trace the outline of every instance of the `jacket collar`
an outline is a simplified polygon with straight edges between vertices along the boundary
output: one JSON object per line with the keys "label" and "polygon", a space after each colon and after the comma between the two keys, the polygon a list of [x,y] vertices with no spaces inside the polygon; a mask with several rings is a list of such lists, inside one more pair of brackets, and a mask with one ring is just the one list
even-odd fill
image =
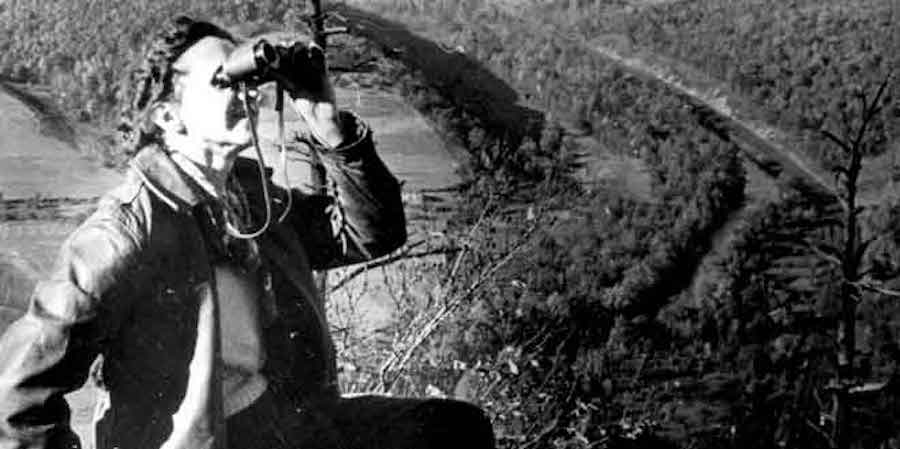
{"label": "jacket collar", "polygon": [[[216,200],[179,167],[162,146],[157,144],[151,144],[141,149],[132,159],[130,163],[131,167],[147,185],[149,189],[174,210],[178,212],[191,209],[199,204],[209,202],[216,202]],[[232,170],[242,185],[255,185],[259,183],[258,176],[258,163],[255,159],[244,157],[237,157]],[[271,177],[274,169],[265,166],[264,170],[267,180]]]}
{"label": "jacket collar", "polygon": [[214,200],[213,198],[185,173],[177,165],[161,145],[148,145],[140,150],[130,162],[131,167],[147,185],[150,190],[177,212],[188,210],[201,203]]}

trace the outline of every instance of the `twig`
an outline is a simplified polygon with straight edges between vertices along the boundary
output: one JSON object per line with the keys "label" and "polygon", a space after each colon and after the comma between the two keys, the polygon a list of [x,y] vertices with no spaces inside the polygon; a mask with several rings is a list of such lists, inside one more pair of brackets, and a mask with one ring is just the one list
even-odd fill
{"label": "twig", "polygon": [[889,296],[900,298],[900,291],[888,289],[874,285],[869,282],[863,281],[859,281],[857,282],[852,282],[851,284],[863,289]]}
{"label": "twig", "polygon": [[[391,356],[382,366],[380,373],[382,381],[382,391],[390,391],[397,379],[402,373],[415,351],[440,325],[462,302],[472,297],[488,279],[490,279],[520,251],[529,243],[529,238],[536,228],[536,225],[532,225],[523,237],[521,242],[498,261],[493,264],[484,274],[480,276],[461,294],[446,302],[418,332],[404,350],[401,357],[395,351]],[[392,370],[394,371],[392,378],[387,380],[387,373]]]}
{"label": "twig", "polygon": [[555,349],[554,360],[550,370],[544,377],[539,388],[535,391],[540,391],[544,389],[549,382],[551,377],[554,375],[559,365],[559,362],[562,356],[562,352],[564,348],[566,343],[574,336],[576,330],[572,329],[568,334],[557,346]]}
{"label": "twig", "polygon": [[642,374],[648,358],[649,356],[649,352],[645,352],[641,357],[641,360],[632,378],[632,386],[636,386],[638,383]]}
{"label": "twig", "polygon": [[851,152],[851,148],[842,140],[829,131],[824,129],[822,132],[824,136],[830,140],[842,149],[847,153]]}
{"label": "twig", "polygon": [[354,73],[358,72],[360,68],[378,60],[374,57],[359,62],[355,62],[348,67],[342,66],[332,66],[328,69],[333,72],[348,73]]}
{"label": "twig", "polygon": [[825,251],[823,248],[818,246],[811,242],[807,242],[807,247],[813,251],[819,256],[825,260],[833,264],[837,267],[841,267],[843,263],[838,257]]}
{"label": "twig", "polygon": [[330,294],[341,288],[358,276],[372,269],[382,267],[398,261],[426,257],[436,255],[452,253],[460,250],[459,248],[446,246],[435,249],[414,253],[410,252],[415,248],[425,243],[425,240],[406,245],[403,249],[398,252],[369,261],[356,268],[344,276],[329,289]]}
{"label": "twig", "polygon": [[827,441],[828,445],[833,448],[837,446],[835,442],[827,432],[822,429],[817,425],[809,420],[809,418],[804,418],[805,423],[813,430]]}
{"label": "twig", "polygon": [[[549,424],[544,427],[539,434],[535,436],[532,440],[525,444],[521,446],[521,449],[527,449],[531,447],[541,443],[545,438],[558,428],[559,420],[564,416],[564,411],[561,410],[557,412],[555,417],[551,420]],[[539,424],[536,422],[533,428]],[[528,433],[533,432],[530,429]]]}
{"label": "twig", "polygon": [[340,26],[336,27],[328,27],[324,29],[323,33],[327,36],[339,34],[343,34],[348,33],[348,28],[344,26]]}
{"label": "twig", "polygon": [[454,261],[453,265],[444,282],[448,282],[456,277],[457,275],[463,259],[472,249],[472,245],[470,243],[475,233],[484,221],[492,206],[494,199],[493,195],[491,195],[481,214],[467,234],[462,250]]}
{"label": "twig", "polygon": [[498,375],[488,386],[481,394],[478,401],[479,403],[483,403],[489,396],[500,382],[504,379],[503,376],[498,374]]}

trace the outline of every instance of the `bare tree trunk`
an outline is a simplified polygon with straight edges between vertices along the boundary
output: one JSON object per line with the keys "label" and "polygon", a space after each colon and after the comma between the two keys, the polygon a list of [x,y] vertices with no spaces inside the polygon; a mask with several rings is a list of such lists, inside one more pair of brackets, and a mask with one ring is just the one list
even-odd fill
{"label": "bare tree trunk", "polygon": [[865,94],[861,93],[858,97],[861,103],[861,121],[857,130],[853,128],[848,118],[844,116],[846,133],[842,139],[827,131],[824,134],[844,152],[847,163],[837,170],[838,175],[843,177],[845,211],[843,227],[844,235],[840,262],[842,280],[837,330],[837,370],[832,391],[834,423],[832,431],[832,444],[839,449],[849,449],[852,443],[851,427],[852,411],[849,403],[850,397],[849,390],[857,380],[854,366],[856,339],[855,331],[856,323],[857,302],[860,298],[861,270],[864,253],[869,242],[861,242],[859,234],[859,219],[860,209],[857,205],[858,184],[863,155],[872,149],[866,139],[870,124],[881,109],[881,100],[890,79],[888,76],[882,83],[872,101],[868,102]]}
{"label": "bare tree trunk", "polygon": [[859,271],[858,260],[858,229],[856,204],[857,200],[857,183],[861,165],[861,149],[855,146],[850,153],[850,163],[846,170],[845,199],[847,206],[844,226],[845,236],[843,248],[842,267],[843,276],[840,301],[841,310],[837,333],[838,352],[837,357],[838,366],[834,392],[835,410],[835,422],[833,438],[839,449],[847,449],[850,445],[850,413],[848,401],[848,389],[854,378],[853,363],[854,365],[856,339],[855,334],[857,289],[854,284],[857,280]]}
{"label": "bare tree trunk", "polygon": [[314,18],[313,16],[314,37],[316,44],[325,49],[327,43],[323,10],[321,0],[311,0],[313,8]]}

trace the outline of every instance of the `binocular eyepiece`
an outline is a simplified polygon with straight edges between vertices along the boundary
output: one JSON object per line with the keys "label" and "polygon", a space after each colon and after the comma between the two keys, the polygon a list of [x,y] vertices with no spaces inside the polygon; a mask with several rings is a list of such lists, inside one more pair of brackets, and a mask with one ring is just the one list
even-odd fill
{"label": "binocular eyepiece", "polygon": [[282,58],[287,56],[290,61],[293,47],[274,46],[263,38],[251,46],[244,46],[237,48],[216,71],[211,82],[216,87],[231,87],[241,82],[251,83],[257,85],[273,80],[268,76],[271,72],[279,69],[282,65]]}

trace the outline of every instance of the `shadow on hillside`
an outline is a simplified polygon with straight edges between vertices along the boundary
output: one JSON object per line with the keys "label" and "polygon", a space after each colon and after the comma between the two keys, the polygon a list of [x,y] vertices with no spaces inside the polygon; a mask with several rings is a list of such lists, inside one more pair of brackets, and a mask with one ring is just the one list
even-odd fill
{"label": "shadow on hillside", "polygon": [[11,323],[23,315],[27,309],[31,292],[35,285],[38,274],[34,269],[22,261],[0,259],[0,336]]}
{"label": "shadow on hillside", "polygon": [[77,148],[75,131],[63,114],[51,102],[49,92],[40,94],[26,88],[25,85],[8,78],[0,77],[0,91],[8,94],[22,103],[34,113],[40,124],[40,132],[46,135],[57,139]]}
{"label": "shadow on hillside", "polygon": [[342,4],[329,7],[329,11],[347,20],[345,24],[351,34],[360,36],[381,46],[385,53],[401,60],[411,67],[422,72],[428,81],[466,112],[480,118],[488,129],[501,135],[508,133],[507,137],[516,142],[527,136],[538,142],[546,121],[543,113],[518,104],[519,96],[515,90],[472,58],[460,52],[446,50],[437,44],[410,32],[405,25],[385,19],[371,13]]}
{"label": "shadow on hillside", "polygon": [[105,168],[123,169],[129,157],[121,152],[111,132],[107,132],[101,127],[85,123],[73,123],[53,101],[54,93],[49,87],[0,76],[0,94],[4,93],[16,99],[33,112],[38,121],[40,133],[65,143],[82,154],[99,160]]}

